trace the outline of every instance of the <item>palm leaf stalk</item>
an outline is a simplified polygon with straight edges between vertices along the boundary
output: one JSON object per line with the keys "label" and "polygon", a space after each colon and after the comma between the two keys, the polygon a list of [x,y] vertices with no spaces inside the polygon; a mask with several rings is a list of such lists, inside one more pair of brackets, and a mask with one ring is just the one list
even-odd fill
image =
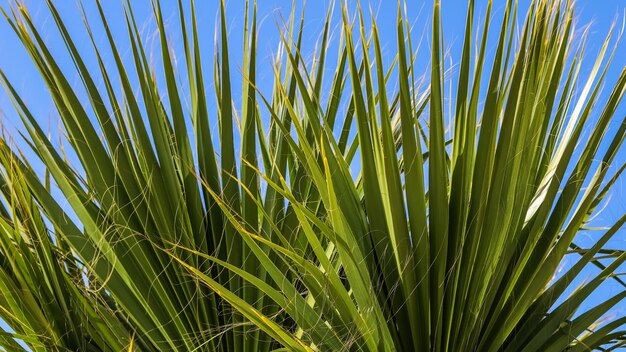
{"label": "palm leaf stalk", "polygon": [[[491,0],[477,31],[474,1],[470,1],[451,112],[443,108],[446,74],[440,0],[434,0],[429,67],[421,83],[407,18],[399,3],[396,27],[398,50],[391,62],[384,61],[376,20],[368,23],[360,8],[341,7],[341,33],[336,60],[329,58],[334,17],[331,6],[311,64],[303,50],[304,19],[292,12],[280,37],[280,47],[271,66],[275,79],[269,93],[257,86],[257,4],[245,2],[241,104],[237,106],[223,0],[213,62],[214,93],[205,87],[206,61],[201,52],[196,9],[179,0],[177,24],[181,31],[185,59],[177,66],[168,45],[168,32],[159,0],[152,0],[161,65],[152,66],[129,0],[123,4],[132,63],[127,65],[100,2],[95,1],[106,38],[106,49],[96,45],[89,20],[84,22],[100,72],[91,71],[52,0],[46,3],[81,80],[79,89],[73,85],[25,7],[18,6],[2,12],[33,61],[52,98],[74,159],[49,140],[31,109],[2,71],[0,80],[25,126],[21,141],[13,142],[5,130],[0,145],[0,314],[7,327],[0,330],[0,345],[8,350],[59,351],[471,351],[577,351],[617,349],[625,344],[624,317],[604,318],[626,295],[626,286],[618,274],[626,253],[606,246],[624,227],[626,214],[605,228],[589,249],[576,244],[626,167],[617,159],[626,131],[626,119],[616,113],[626,90],[626,67],[613,85],[605,86],[613,55],[614,31],[605,40],[589,73],[582,76],[586,34],[575,37],[574,7],[570,1],[534,0],[519,27],[517,2],[507,1],[502,22],[493,24]],[[580,307],[609,280],[622,288],[585,309]],[[600,272],[581,283],[577,278],[592,266]],[[558,267],[569,254],[577,258],[563,273]],[[103,50],[112,53],[113,66],[104,65]],[[215,94],[217,106],[209,105],[207,95]],[[488,46],[495,31],[495,52]],[[611,93],[601,100],[602,86]],[[217,120],[218,134],[209,128]]]}

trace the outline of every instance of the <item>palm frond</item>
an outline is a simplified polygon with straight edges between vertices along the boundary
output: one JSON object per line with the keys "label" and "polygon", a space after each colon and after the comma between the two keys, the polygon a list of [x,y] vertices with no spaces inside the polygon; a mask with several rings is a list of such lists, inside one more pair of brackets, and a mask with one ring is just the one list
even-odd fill
{"label": "palm frond", "polygon": [[[304,18],[292,13],[280,35],[280,48],[268,69],[274,76],[270,92],[259,81],[257,5],[245,0],[242,79],[235,83],[224,0],[220,4],[213,68],[213,93],[204,80],[208,71],[194,2],[176,2],[184,59],[176,65],[160,1],[151,0],[161,63],[155,68],[129,1],[123,2],[130,61],[122,60],[123,49],[111,29],[113,23],[97,0],[99,25],[104,27],[106,49],[96,44],[89,20],[84,23],[93,49],[91,58],[80,52],[53,0],[47,6],[76,69],[71,73],[63,69],[26,8],[19,6],[2,12],[33,61],[50,94],[75,158],[71,159],[47,137],[31,109],[3,72],[0,80],[24,125],[23,142],[14,142],[5,134],[0,141],[0,318],[11,328],[0,333],[0,346],[12,350],[61,351],[271,351],[579,351],[624,346],[624,317],[605,317],[626,295],[619,271],[626,259],[626,251],[608,245],[623,229],[626,215],[594,231],[602,234],[590,247],[576,244],[625,169],[619,157],[626,130],[626,119],[616,113],[626,91],[626,67],[613,86],[605,85],[619,35],[610,31],[586,76],[581,74],[582,62],[588,60],[584,42],[575,49],[574,5],[568,0],[534,0],[519,28],[517,2],[507,1],[501,22],[493,20],[491,1],[478,28],[474,2],[470,0],[451,111],[444,109],[446,74],[440,0],[434,0],[428,70],[416,65],[408,19],[399,3],[396,22],[397,52],[388,63],[382,53],[383,42],[375,18],[370,25],[360,6],[340,8],[340,17],[329,8],[313,61],[303,52]],[[334,18],[342,17],[337,59],[330,58]],[[589,305],[589,298],[611,280],[622,288]],[[567,255],[577,256],[573,265],[559,273],[559,266]],[[585,282],[578,280],[590,267],[599,270]],[[96,59],[99,72],[88,70],[87,59]],[[104,50],[112,54],[113,66],[104,65]],[[493,52],[488,37],[499,26]],[[69,83],[74,72],[81,78],[79,88]],[[414,79],[426,72],[425,85]],[[216,107],[210,105],[208,95],[215,94]],[[603,99],[601,87],[611,92]]]}

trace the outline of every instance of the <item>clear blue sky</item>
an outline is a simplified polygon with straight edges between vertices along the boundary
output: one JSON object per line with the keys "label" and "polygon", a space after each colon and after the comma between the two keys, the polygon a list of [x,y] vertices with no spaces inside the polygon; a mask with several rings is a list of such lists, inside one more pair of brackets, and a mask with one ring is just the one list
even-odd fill
{"label": "clear blue sky", "polygon": [[[0,19],[0,67],[7,75],[22,94],[39,121],[55,135],[59,122],[51,100],[42,81],[25,51],[7,23]],[[626,0],[577,0],[577,20],[580,26],[591,23],[586,63],[583,67],[583,71],[589,70],[597,52],[605,38],[611,24],[617,21],[620,28],[626,12]],[[259,0],[259,18],[261,22],[259,37],[259,81],[271,82],[272,72],[267,63],[278,45],[277,23],[288,17],[293,3],[289,0]],[[464,28],[467,0],[442,0],[445,37],[445,43],[450,52],[450,59],[446,60],[447,67],[458,62]],[[23,0],[34,16],[34,21],[44,32],[46,41],[76,84],[80,84],[50,15],[43,0]],[[396,1],[374,0],[362,0],[364,9],[371,7],[376,14],[387,59],[392,57],[396,46],[395,31]],[[216,0],[208,1],[197,1],[203,53],[207,63],[206,80],[210,87],[213,52],[214,30],[217,20]],[[90,67],[97,71],[97,64],[91,53],[91,48],[83,26],[78,4],[80,0],[55,0],[67,25],[79,44],[79,50],[84,53]],[[432,0],[413,0],[407,5],[409,18],[415,23],[413,34],[417,41],[423,33],[424,41],[420,57],[425,68],[428,63],[429,24]],[[237,75],[241,56],[241,44],[244,0],[228,0],[227,5],[228,27],[230,31],[232,57],[235,67],[233,71]],[[304,53],[311,53],[317,40],[330,2],[309,0],[306,7],[305,44]],[[597,225],[604,225],[626,212],[626,191],[624,187],[625,177],[615,187],[611,203],[596,220]],[[122,12],[121,0],[102,0],[114,34],[124,50],[128,48]],[[140,25],[145,24],[144,38],[149,38],[154,29],[149,0],[132,0],[133,5]],[[0,114],[3,127],[14,132],[21,128],[9,100],[4,92],[0,90]],[[175,1],[163,0],[164,15],[172,25],[171,37],[175,50],[180,53],[179,31],[176,26],[177,16]],[[612,84],[626,63],[626,43],[618,47],[613,65],[608,75],[607,84]],[[105,38],[97,20],[95,0],[82,0],[88,18],[94,20],[94,29],[97,43],[105,45]],[[626,248],[626,237],[622,231],[610,245],[615,248]],[[501,17],[505,4],[505,0],[494,0],[494,13],[497,18]],[[588,243],[600,234],[590,233],[580,237],[580,243]],[[619,287],[608,284],[602,294],[606,296],[616,293]],[[479,16],[484,12],[486,0],[477,0],[477,12]],[[616,115],[618,120],[626,114],[626,104],[622,103]],[[616,164],[626,162],[626,149],[622,148]],[[620,315],[626,314],[626,304],[622,303],[613,312]],[[520,0],[520,12],[524,13],[530,1]],[[7,9],[12,0],[0,0],[0,6]],[[340,23],[339,11],[335,11],[335,25]],[[209,89],[208,101],[213,102],[213,92]],[[108,65],[112,66],[113,60],[105,54]],[[599,101],[605,100],[608,92],[604,91]],[[296,1],[299,13],[303,1]],[[131,60],[130,54],[126,53],[124,59]],[[596,272],[591,269],[588,274]]]}

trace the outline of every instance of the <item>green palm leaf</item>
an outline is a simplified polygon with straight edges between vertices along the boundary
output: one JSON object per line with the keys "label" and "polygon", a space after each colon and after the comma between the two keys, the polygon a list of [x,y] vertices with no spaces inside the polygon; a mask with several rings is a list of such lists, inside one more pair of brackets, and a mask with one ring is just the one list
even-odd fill
{"label": "green palm leaf", "polygon": [[[65,351],[481,351],[581,351],[624,346],[624,317],[605,317],[626,295],[620,269],[626,261],[625,251],[608,244],[623,230],[626,215],[600,228],[591,223],[626,168],[618,159],[626,131],[626,119],[616,113],[626,91],[626,67],[611,87],[605,84],[614,53],[612,33],[606,38],[587,76],[581,74],[585,45],[575,48],[574,8],[570,1],[534,0],[519,28],[517,2],[507,1],[493,53],[488,44],[494,20],[490,1],[481,26],[476,26],[474,1],[469,2],[463,47],[457,71],[445,68],[441,4],[434,0],[429,69],[417,67],[408,20],[399,3],[396,28],[398,51],[387,63],[382,53],[383,44],[375,19],[369,26],[361,8],[341,7],[339,17],[330,8],[311,63],[303,50],[304,20],[292,12],[280,35],[280,48],[268,69],[274,76],[270,92],[259,81],[257,4],[245,1],[242,82],[234,82],[225,4],[221,0],[213,66],[213,93],[204,82],[207,69],[194,2],[178,1],[175,23],[180,29],[184,59],[177,64],[170,47],[167,16],[158,0],[151,1],[161,64],[154,66],[129,1],[125,1],[123,22],[128,36],[130,61],[123,61],[121,43],[113,36],[111,21],[98,1],[98,22],[104,29],[106,48],[98,47],[89,21],[84,22],[99,72],[92,72],[53,1],[46,2],[76,72],[64,70],[24,6],[2,12],[42,77],[60,117],[72,157],[49,140],[31,109],[3,72],[0,80],[25,128],[17,143],[5,132],[0,141],[0,317],[9,328],[0,331],[0,346],[8,350]],[[457,79],[450,111],[443,108],[449,73]],[[607,281],[615,281],[622,289],[589,304]],[[578,236],[586,231],[603,233],[589,248],[578,244]],[[329,58],[336,18],[340,18],[337,60]],[[566,256],[577,259],[566,271],[558,271]],[[600,269],[584,283],[578,278],[590,268]],[[105,66],[102,51],[111,52],[114,64]],[[69,82],[73,72],[81,78],[78,88]],[[210,106],[209,94],[215,94],[216,106]],[[425,73],[423,83],[413,77]]]}

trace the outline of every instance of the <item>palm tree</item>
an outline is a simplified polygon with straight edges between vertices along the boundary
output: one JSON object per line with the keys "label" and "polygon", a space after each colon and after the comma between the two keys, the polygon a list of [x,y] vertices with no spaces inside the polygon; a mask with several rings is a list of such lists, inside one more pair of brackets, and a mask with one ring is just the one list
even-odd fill
{"label": "palm tree", "polygon": [[[81,81],[73,86],[24,6],[4,13],[38,70],[56,107],[68,145],[64,147],[51,142],[21,95],[2,72],[1,81],[24,125],[23,141],[13,142],[6,130],[0,144],[0,288],[1,346],[10,351],[564,351],[609,350],[626,345],[625,317],[602,318],[626,295],[626,288],[581,307],[610,280],[626,286],[616,270],[626,261],[626,252],[606,247],[626,222],[626,214],[602,230],[589,249],[575,244],[626,167],[615,160],[625,136],[626,118],[610,129],[626,88],[625,68],[606,99],[599,98],[613,54],[609,34],[587,76],[580,74],[586,39],[577,37],[570,0],[534,0],[521,26],[517,26],[517,2],[507,1],[502,23],[492,23],[491,0],[477,30],[473,1],[469,2],[462,54],[458,60],[451,115],[444,113],[444,74],[440,0],[433,2],[431,64],[422,81],[406,16],[398,5],[396,55],[391,63],[383,60],[376,21],[367,24],[360,8],[341,8],[342,28],[337,62],[329,59],[333,11],[329,11],[313,62],[308,63],[302,50],[303,22],[292,12],[273,63],[274,81],[270,92],[257,87],[257,5],[246,5],[241,105],[236,107],[223,0],[213,71],[214,93],[205,86],[206,61],[201,54],[195,7],[178,2],[180,27],[184,49],[181,70],[174,64],[160,3],[152,0],[162,65],[152,66],[129,1],[125,2],[125,20],[133,65],[126,65],[100,2],[96,2],[108,47],[97,46],[88,21],[85,25],[100,72],[90,71],[52,0],[46,2]],[[600,268],[588,281],[576,279],[590,267]],[[105,65],[101,51],[112,53],[113,65]],[[576,258],[572,265],[559,270],[565,256]],[[499,28],[495,41],[486,39],[492,27]],[[215,94],[217,106],[208,106],[208,94]],[[219,134],[212,134],[210,125],[217,121]]]}

